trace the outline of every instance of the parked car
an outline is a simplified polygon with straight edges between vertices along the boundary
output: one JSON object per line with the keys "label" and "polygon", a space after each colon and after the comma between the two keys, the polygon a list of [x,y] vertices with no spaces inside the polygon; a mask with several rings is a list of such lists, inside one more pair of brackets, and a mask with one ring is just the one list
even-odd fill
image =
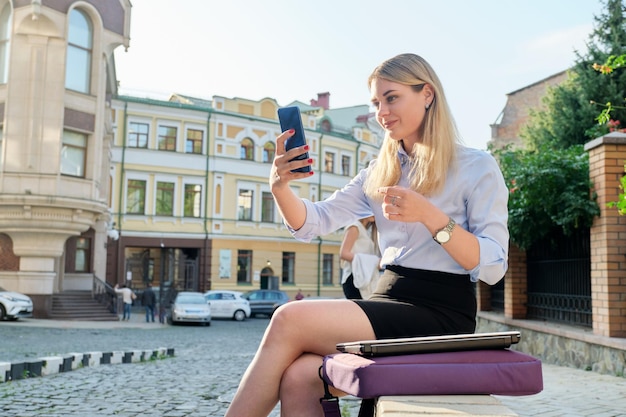
{"label": "parked car", "polygon": [[0,288],[0,320],[8,319],[9,320],[16,320],[19,318],[23,318],[32,317],[33,313],[33,304],[31,298],[27,295],[16,292],[8,291],[1,287]]}
{"label": "parked car", "polygon": [[259,314],[267,315],[271,317],[275,310],[280,306],[290,301],[288,294],[286,292],[279,290],[273,290],[264,289],[260,290],[254,290],[246,292],[243,296],[249,301],[251,310],[251,317],[254,317]]}
{"label": "parked car", "polygon": [[181,323],[185,322],[190,323],[199,323],[203,325],[210,326],[212,317],[211,312],[211,308],[209,304],[202,293],[185,291],[186,292],[179,292],[171,306],[167,319],[168,323],[173,324]]}
{"label": "parked car", "polygon": [[211,309],[212,317],[217,318],[228,318],[238,321],[242,321],[251,316],[251,310],[249,301],[243,297],[243,293],[237,291],[219,290],[210,290],[204,294],[205,299],[209,302]]}

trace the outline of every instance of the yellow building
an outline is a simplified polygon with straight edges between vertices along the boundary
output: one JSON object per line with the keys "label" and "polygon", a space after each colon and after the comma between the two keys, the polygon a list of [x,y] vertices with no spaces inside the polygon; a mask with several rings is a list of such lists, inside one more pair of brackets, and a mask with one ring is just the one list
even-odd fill
{"label": "yellow building", "polygon": [[[310,243],[297,242],[282,223],[269,189],[268,178],[275,150],[275,140],[280,131],[277,115],[278,103],[271,97],[257,101],[216,96],[208,100],[173,94],[168,102],[134,97],[116,97],[112,102],[115,135],[112,151],[110,208],[119,239],[108,242],[107,283],[125,283],[141,291],[149,281],[165,295],[170,288],[204,291],[211,289],[230,289],[242,291],[260,288],[281,288],[293,296],[298,289],[311,296],[342,297],[338,252],[343,236],[341,230]],[[315,173],[311,178],[291,183],[294,190],[302,197],[315,201],[326,198],[343,186],[377,155],[382,136],[365,105],[336,109],[329,109],[329,93],[322,93],[309,104],[298,102],[288,104],[300,106]]]}

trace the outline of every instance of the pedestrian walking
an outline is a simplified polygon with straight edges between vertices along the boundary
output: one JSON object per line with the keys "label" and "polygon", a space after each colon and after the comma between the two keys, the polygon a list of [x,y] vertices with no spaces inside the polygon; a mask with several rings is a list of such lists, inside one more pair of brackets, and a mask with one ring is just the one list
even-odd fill
{"label": "pedestrian walking", "polygon": [[148,282],[146,288],[143,292],[141,296],[141,304],[145,307],[146,317],[146,322],[155,322],[155,316],[156,296],[152,288],[152,284]]}

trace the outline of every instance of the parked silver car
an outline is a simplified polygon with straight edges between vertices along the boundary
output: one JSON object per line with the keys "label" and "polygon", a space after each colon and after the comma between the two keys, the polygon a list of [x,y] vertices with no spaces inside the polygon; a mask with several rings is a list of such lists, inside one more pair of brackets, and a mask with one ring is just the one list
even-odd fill
{"label": "parked silver car", "polygon": [[8,291],[1,287],[0,288],[0,320],[8,319],[9,320],[16,320],[19,318],[23,318],[32,317],[33,313],[33,304],[31,298],[27,295],[16,292]]}
{"label": "parked silver car", "polygon": [[179,292],[171,306],[169,314],[167,318],[168,323],[173,324],[186,322],[187,323],[199,323],[206,326],[211,326],[211,309],[209,304],[202,293],[198,292]]}

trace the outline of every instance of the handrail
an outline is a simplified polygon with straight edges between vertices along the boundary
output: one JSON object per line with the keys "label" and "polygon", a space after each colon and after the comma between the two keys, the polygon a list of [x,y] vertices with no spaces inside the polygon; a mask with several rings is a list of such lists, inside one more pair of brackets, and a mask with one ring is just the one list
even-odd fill
{"label": "handrail", "polygon": [[101,304],[105,306],[111,313],[118,314],[120,313],[120,307],[121,305],[118,301],[118,295],[112,286],[104,281],[93,275],[92,298],[99,302]]}

